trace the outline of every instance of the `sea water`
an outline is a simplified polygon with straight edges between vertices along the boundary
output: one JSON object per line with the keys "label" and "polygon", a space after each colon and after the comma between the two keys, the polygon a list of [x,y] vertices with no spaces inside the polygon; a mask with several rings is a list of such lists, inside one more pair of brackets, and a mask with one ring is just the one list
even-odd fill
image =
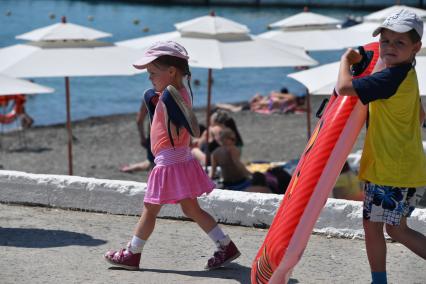
{"label": "sea water", "polygon": [[[300,8],[253,8],[223,7],[177,6],[159,6],[107,1],[43,0],[0,0],[0,48],[23,42],[15,39],[15,36],[59,22],[62,15],[66,17],[69,22],[111,33],[112,37],[104,40],[112,42],[172,31],[175,23],[206,15],[213,9],[218,16],[225,17],[248,26],[252,34],[258,34],[267,31],[266,26],[271,23],[300,12]],[[134,113],[138,111],[143,91],[151,86],[146,74],[141,74],[136,76],[122,77],[70,77],[71,105],[72,121],[89,117],[125,113]],[[213,71],[212,102],[238,102],[248,100],[256,93],[267,94],[272,90],[278,90],[284,86],[297,95],[304,95],[305,87],[285,75],[296,71],[290,67],[285,68],[233,68]],[[34,118],[36,125],[46,125],[65,122],[65,86],[63,78],[36,78],[34,82],[55,88],[55,92],[51,94],[41,94],[29,97],[26,108],[28,113]],[[206,105],[207,89],[207,69],[192,68],[193,78],[201,82],[199,86],[193,86],[195,106],[201,107]],[[355,11],[348,9],[312,9],[312,11],[344,20],[349,14],[358,16],[370,13],[371,11]],[[339,60],[343,50],[328,52],[311,52],[310,55],[322,64]]]}

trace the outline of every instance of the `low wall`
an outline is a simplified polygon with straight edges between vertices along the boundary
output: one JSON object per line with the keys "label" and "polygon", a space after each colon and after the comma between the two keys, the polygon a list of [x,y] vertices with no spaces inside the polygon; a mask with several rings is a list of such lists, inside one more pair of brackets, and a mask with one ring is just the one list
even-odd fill
{"label": "low wall", "polygon": [[[22,172],[10,171],[0,171],[0,202],[21,203],[104,212],[115,214],[136,215],[140,214],[146,187],[146,183],[80,177],[74,176],[32,174]],[[220,222],[227,224],[234,224],[247,226],[266,227],[270,225],[282,199],[283,195],[237,192],[226,190],[215,189],[210,195],[199,198],[200,205]],[[363,237],[362,222],[362,202],[333,199],[329,199],[326,204],[315,226],[314,232],[329,234],[333,236],[356,237]],[[426,209],[416,209],[409,221],[411,227],[426,235]],[[185,218],[179,206],[173,205],[167,205],[162,208],[159,217]]]}

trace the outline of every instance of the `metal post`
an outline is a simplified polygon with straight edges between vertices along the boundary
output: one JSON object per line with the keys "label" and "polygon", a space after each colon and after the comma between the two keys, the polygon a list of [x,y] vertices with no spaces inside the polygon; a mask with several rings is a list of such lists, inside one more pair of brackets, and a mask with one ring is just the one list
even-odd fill
{"label": "metal post", "polygon": [[206,144],[207,142],[206,152],[205,167],[207,171],[207,167],[210,161],[210,153],[208,145],[209,141],[209,129],[210,123],[211,103],[211,99],[212,79],[212,69],[209,68],[208,71],[208,85],[207,100],[206,119],[206,130],[207,128],[206,137]]}
{"label": "metal post", "polygon": [[306,109],[307,117],[307,140],[309,141],[311,133],[311,109],[310,96],[309,91],[310,90],[306,89],[306,105],[307,111]]}
{"label": "metal post", "polygon": [[70,105],[70,92],[69,81],[69,77],[65,77],[66,98],[66,124],[68,136],[68,170],[69,175],[73,175],[73,168],[72,149],[72,135]]}

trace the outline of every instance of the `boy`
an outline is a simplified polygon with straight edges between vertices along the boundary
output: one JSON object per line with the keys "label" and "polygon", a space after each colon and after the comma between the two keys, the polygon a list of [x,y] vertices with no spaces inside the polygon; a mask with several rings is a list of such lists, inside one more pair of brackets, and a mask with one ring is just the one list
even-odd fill
{"label": "boy", "polygon": [[420,50],[423,31],[423,23],[416,14],[404,9],[388,17],[373,33],[373,37],[380,34],[380,58],[372,75],[358,79],[352,79],[349,66],[360,61],[362,57],[351,48],[342,56],[336,90],[341,95],[357,95],[363,104],[369,104],[369,120],[360,167],[359,177],[366,182],[363,215],[363,221],[367,254],[372,274],[372,283],[387,283],[386,268],[386,244],[383,231],[384,223],[389,237],[404,245],[422,258],[426,260],[426,236],[409,228],[406,221],[424,192],[426,181],[426,160],[422,145],[421,134],[421,126],[424,120],[424,112],[420,101],[417,78],[415,70],[415,55]]}

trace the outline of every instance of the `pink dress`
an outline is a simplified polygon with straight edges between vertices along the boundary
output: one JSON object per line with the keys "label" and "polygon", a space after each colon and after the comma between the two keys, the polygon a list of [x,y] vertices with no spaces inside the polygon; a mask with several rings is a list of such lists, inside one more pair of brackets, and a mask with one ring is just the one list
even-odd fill
{"label": "pink dress", "polygon": [[[155,204],[173,204],[188,198],[192,199],[200,196],[205,193],[209,193],[214,189],[215,185],[206,174],[198,161],[194,159],[189,148],[190,136],[187,130],[183,128],[179,129],[179,135],[173,133],[173,138],[175,147],[172,146],[168,136],[165,114],[165,106],[160,99],[155,110],[150,132],[151,142],[151,148],[155,158],[155,166],[150,173],[147,184],[147,190],[143,202]],[[189,95],[184,87],[180,92],[187,105],[191,105]]]}

